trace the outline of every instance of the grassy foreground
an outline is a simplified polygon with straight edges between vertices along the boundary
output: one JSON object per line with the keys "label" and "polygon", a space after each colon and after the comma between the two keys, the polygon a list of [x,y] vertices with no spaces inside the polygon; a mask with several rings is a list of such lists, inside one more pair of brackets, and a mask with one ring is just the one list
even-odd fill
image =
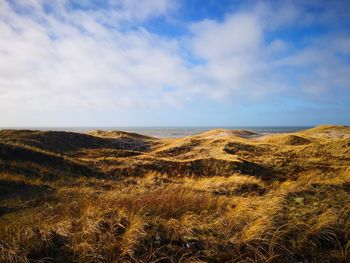
{"label": "grassy foreground", "polygon": [[0,262],[350,262],[350,127],[322,126],[316,128],[293,134],[261,136],[245,131],[232,131],[218,130],[178,139],[157,139],[130,133],[94,131],[91,135],[56,132],[24,131],[0,131]]}

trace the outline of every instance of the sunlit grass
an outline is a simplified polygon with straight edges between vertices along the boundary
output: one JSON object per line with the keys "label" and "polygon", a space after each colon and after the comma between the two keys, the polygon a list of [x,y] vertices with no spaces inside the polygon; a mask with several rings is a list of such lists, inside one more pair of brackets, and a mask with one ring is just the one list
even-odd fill
{"label": "sunlit grass", "polygon": [[[79,150],[86,160],[82,160],[71,154],[66,160],[75,159],[87,166],[100,162],[101,171],[109,171],[108,164],[130,168],[120,177],[118,172],[113,176],[100,177],[82,173],[79,166],[71,166],[70,170],[61,170],[55,166],[45,166],[40,162],[11,160],[2,162],[4,172],[0,172],[0,262],[7,262],[248,262],[350,262],[350,171],[348,167],[348,139],[330,140],[321,137],[314,142],[318,137],[305,132],[299,136],[308,137],[312,144],[292,145],[300,139],[292,137],[287,140],[281,135],[265,141],[233,138],[228,147],[225,139],[212,138],[213,132],[208,140],[198,145],[200,135],[196,136],[196,142],[187,153],[187,146],[181,148],[180,155],[170,156],[173,152],[171,142],[166,142],[161,151],[145,153],[120,153],[124,150]],[[219,166],[207,168],[217,159],[229,161],[234,160],[250,163],[254,161],[272,169],[272,173],[265,172],[248,174],[234,170],[228,175],[219,173],[228,171]],[[151,168],[159,164],[163,171],[135,170],[133,165],[142,163]],[[109,156],[104,163],[88,154],[98,155],[99,151],[120,157]],[[193,166],[189,161],[191,152],[202,161]],[[198,172],[206,169],[217,172],[211,176],[200,176]],[[166,167],[179,159],[182,167]],[[30,146],[30,151],[41,152],[37,148]],[[192,171],[192,174],[182,174],[181,171]],[[57,152],[49,155],[60,158]],[[280,144],[273,144],[272,140],[278,140]],[[167,153],[165,157],[155,156]],[[180,138],[176,146],[182,143]],[[205,156],[212,154],[215,158]]]}
{"label": "sunlit grass", "polygon": [[[257,179],[238,176],[211,178],[168,178],[164,175],[153,173],[143,178],[138,178],[132,185],[128,182],[98,182],[98,180],[80,179],[80,185],[71,186],[63,182],[48,183],[57,190],[37,207],[32,207],[2,216],[0,229],[1,243],[1,256],[4,261],[12,262],[61,257],[63,261],[75,261],[79,262],[96,261],[107,262],[120,261],[147,262],[162,258],[167,261],[191,260],[218,261],[232,260],[237,262],[246,260],[284,262],[313,258],[320,260],[347,261],[349,256],[350,214],[350,197],[346,182],[339,179],[315,186],[309,181],[305,185],[305,179],[263,186],[267,189],[265,194],[231,192],[227,195],[214,193],[212,189],[232,187],[249,183],[264,184]],[[1,179],[20,181],[26,184],[36,183],[21,177],[4,174]],[[105,190],[106,183],[111,184],[111,190]]]}

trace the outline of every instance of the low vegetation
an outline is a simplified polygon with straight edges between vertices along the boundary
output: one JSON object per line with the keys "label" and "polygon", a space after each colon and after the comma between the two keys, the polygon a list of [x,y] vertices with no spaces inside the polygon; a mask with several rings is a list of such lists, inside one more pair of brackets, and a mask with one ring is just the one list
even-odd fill
{"label": "low vegetation", "polygon": [[78,143],[79,134],[74,134],[74,140],[64,139],[67,133],[54,133],[55,142],[51,140],[52,133],[27,131],[0,131],[0,262],[287,262],[350,262],[350,127],[322,126],[316,128],[298,133],[262,136],[252,133],[241,131],[236,132],[220,130],[178,139],[158,139],[126,133],[97,131],[89,135],[82,135],[84,139]]}

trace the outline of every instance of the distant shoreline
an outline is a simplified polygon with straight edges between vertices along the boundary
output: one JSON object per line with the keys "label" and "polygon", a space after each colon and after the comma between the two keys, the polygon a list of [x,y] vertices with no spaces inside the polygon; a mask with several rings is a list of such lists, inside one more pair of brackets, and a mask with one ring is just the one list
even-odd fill
{"label": "distant shoreline", "polygon": [[191,127],[187,126],[179,127],[116,127],[73,127],[31,127],[0,127],[0,129],[11,129],[20,130],[24,129],[29,130],[41,130],[45,131],[49,130],[58,131],[64,131],[84,133],[89,132],[95,130],[106,130],[104,131],[114,130],[132,132],[144,135],[156,137],[161,138],[178,138],[196,134],[208,131],[214,129],[242,130],[248,130],[257,133],[261,135],[269,134],[282,133],[288,133],[295,132],[311,128],[314,126],[205,126]]}

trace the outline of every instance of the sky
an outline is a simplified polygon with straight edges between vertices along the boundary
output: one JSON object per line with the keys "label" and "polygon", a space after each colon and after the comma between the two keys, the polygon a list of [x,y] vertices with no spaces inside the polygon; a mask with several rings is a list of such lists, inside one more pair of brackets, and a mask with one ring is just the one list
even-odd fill
{"label": "sky", "polygon": [[0,127],[67,126],[220,126],[310,126],[322,124],[350,125],[350,1],[283,0],[279,1],[220,0],[46,0],[0,0]]}

